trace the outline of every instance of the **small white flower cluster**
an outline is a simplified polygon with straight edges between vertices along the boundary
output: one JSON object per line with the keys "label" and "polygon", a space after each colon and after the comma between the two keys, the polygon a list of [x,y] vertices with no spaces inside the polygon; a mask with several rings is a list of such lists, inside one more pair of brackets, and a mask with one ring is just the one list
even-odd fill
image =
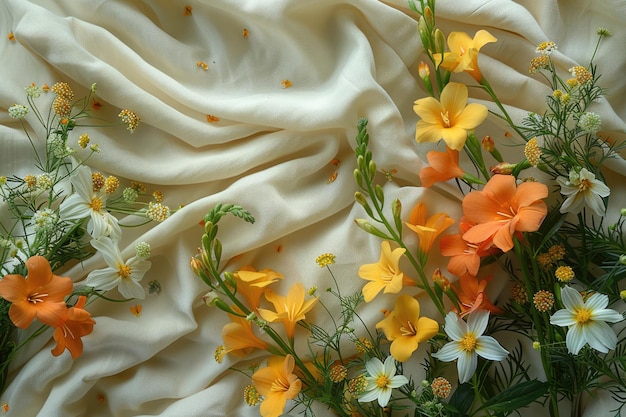
{"label": "small white flower cluster", "polygon": [[579,118],[578,122],[578,126],[584,133],[593,134],[597,133],[601,127],[601,121],[600,116],[595,113],[591,112],[584,112]]}
{"label": "small white flower cluster", "polygon": [[29,112],[29,108],[23,105],[19,104],[15,104],[11,106],[8,109],[9,116],[15,119],[23,119]]}

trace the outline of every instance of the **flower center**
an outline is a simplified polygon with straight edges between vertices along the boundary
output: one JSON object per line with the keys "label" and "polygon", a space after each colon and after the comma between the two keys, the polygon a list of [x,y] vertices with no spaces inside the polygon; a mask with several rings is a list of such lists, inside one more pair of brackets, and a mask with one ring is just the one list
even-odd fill
{"label": "flower center", "polygon": [[476,344],[476,336],[472,333],[466,333],[462,339],[460,340],[461,346],[462,349],[468,352],[473,352],[475,348]]}
{"label": "flower center", "polygon": [[92,210],[96,212],[100,212],[102,210],[103,204],[102,200],[100,198],[96,197],[93,197],[89,206]]}
{"label": "flower center", "polygon": [[289,382],[287,381],[283,378],[277,378],[272,384],[270,389],[274,392],[285,392],[289,390],[290,386]]}
{"label": "flower center", "polygon": [[584,192],[591,188],[591,182],[587,179],[583,179],[585,180],[580,181],[579,190],[582,192]]}
{"label": "flower center", "polygon": [[416,335],[416,332],[415,327],[412,322],[408,322],[404,325],[400,326],[400,331],[402,335],[403,336],[412,336]]}
{"label": "flower center", "polygon": [[118,275],[123,279],[128,279],[131,274],[131,269],[129,265],[123,264],[124,265],[119,264],[118,267]]}
{"label": "flower center", "polygon": [[445,126],[449,128],[451,125],[448,111],[446,110],[445,110],[440,113],[443,122]]}
{"label": "flower center", "polygon": [[591,319],[591,312],[590,310],[585,308],[580,309],[576,311],[575,319],[577,323],[583,324],[587,322]]}
{"label": "flower center", "polygon": [[389,378],[385,375],[379,375],[376,379],[376,386],[379,388],[384,388],[388,386],[389,382]]}
{"label": "flower center", "polygon": [[41,294],[36,292],[32,294],[31,294],[27,297],[27,301],[30,303],[35,304],[40,303],[46,301],[43,299],[49,295],[46,293]]}
{"label": "flower center", "polygon": [[458,55],[463,56],[466,52],[465,48],[461,46],[462,47],[459,47],[460,54]]}

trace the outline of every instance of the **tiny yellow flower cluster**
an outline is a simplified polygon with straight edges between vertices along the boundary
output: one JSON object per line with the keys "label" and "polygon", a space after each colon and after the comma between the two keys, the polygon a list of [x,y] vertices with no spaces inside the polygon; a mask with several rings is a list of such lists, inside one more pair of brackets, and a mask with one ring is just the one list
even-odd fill
{"label": "tiny yellow flower cluster", "polygon": [[68,83],[62,82],[58,82],[53,85],[52,90],[57,95],[53,101],[53,110],[55,114],[61,117],[65,117],[69,116],[72,107],[71,102],[74,97],[74,93]]}
{"label": "tiny yellow flower cluster", "polygon": [[593,75],[588,69],[583,66],[578,65],[573,67],[569,69],[569,71],[577,82],[582,85],[583,85],[589,82],[593,79]]}
{"label": "tiny yellow flower cluster", "polygon": [[531,138],[526,144],[524,151],[525,156],[530,164],[533,166],[537,166],[540,161],[541,155],[541,151],[538,145],[536,137]]}
{"label": "tiny yellow flower cluster", "polygon": [[120,183],[118,178],[114,176],[108,176],[105,181],[105,193],[107,194],[111,194],[115,192],[118,188]]}
{"label": "tiny yellow flower cluster", "polygon": [[543,55],[549,55],[554,51],[558,49],[556,44],[554,42],[550,41],[545,41],[547,42],[541,42],[537,47],[535,51],[537,53],[539,53]]}
{"label": "tiny yellow flower cluster", "polygon": [[325,253],[318,256],[315,261],[318,265],[321,268],[335,263],[335,257],[336,256],[331,253]]}
{"label": "tiny yellow flower cluster", "polygon": [[254,385],[250,384],[245,387],[244,392],[244,399],[247,405],[251,406],[255,406],[259,404],[262,400],[262,396],[258,392],[255,387]]}
{"label": "tiny yellow flower cluster", "polygon": [[27,175],[24,177],[24,181],[27,187],[30,188],[35,188],[37,185],[37,180],[36,176],[32,175]]}
{"label": "tiny yellow flower cluster", "polygon": [[374,346],[372,342],[368,339],[364,338],[360,338],[355,342],[356,346],[356,349],[357,353],[361,354],[369,352],[373,350]]}
{"label": "tiny yellow flower cluster", "polygon": [[150,202],[146,214],[150,218],[158,222],[161,222],[167,219],[170,215],[170,211],[169,207],[164,205],[160,203]]}
{"label": "tiny yellow flower cluster", "polygon": [[92,187],[94,192],[96,192],[100,190],[104,187],[106,180],[103,174],[99,172],[93,172],[92,175]]}
{"label": "tiny yellow flower cluster", "polygon": [[533,298],[533,302],[537,310],[541,312],[546,312],[550,310],[554,304],[555,299],[554,298],[554,294],[545,290],[541,290],[535,293]]}
{"label": "tiny yellow flower cluster", "polygon": [[572,267],[568,266],[560,266],[556,269],[555,274],[555,278],[556,276],[557,280],[563,283],[566,283],[574,279],[575,275],[574,271],[573,271]]}
{"label": "tiny yellow flower cluster", "polygon": [[367,387],[368,383],[365,374],[362,374],[352,379],[348,383],[348,392],[354,396],[359,396],[364,392]]}
{"label": "tiny yellow flower cluster", "polygon": [[79,148],[85,149],[88,145],[90,142],[90,137],[89,135],[85,133],[80,136],[78,140],[78,145],[81,147]]}
{"label": "tiny yellow flower cluster", "polygon": [[123,122],[127,124],[127,128],[132,134],[139,125],[140,119],[136,113],[128,109],[123,109],[118,116]]}
{"label": "tiny yellow flower cluster", "polygon": [[546,55],[540,55],[542,56],[532,58],[530,62],[529,71],[530,74],[534,74],[543,69],[548,69],[550,60],[548,56]]}
{"label": "tiny yellow flower cluster", "polygon": [[330,367],[329,372],[329,377],[332,382],[337,383],[344,381],[347,377],[347,375],[348,371],[346,367],[340,363],[335,363]]}
{"label": "tiny yellow flower cluster", "polygon": [[447,398],[451,393],[452,387],[450,383],[446,378],[442,377],[436,377],[431,384],[431,388],[434,396],[441,398]]}
{"label": "tiny yellow flower cluster", "polygon": [[528,297],[526,291],[518,284],[516,283],[512,286],[511,291],[511,295],[513,300],[519,304],[523,305],[527,303],[528,301]]}
{"label": "tiny yellow flower cluster", "polygon": [[214,353],[214,358],[217,363],[222,363],[224,357],[227,352],[225,346],[221,345],[217,347]]}

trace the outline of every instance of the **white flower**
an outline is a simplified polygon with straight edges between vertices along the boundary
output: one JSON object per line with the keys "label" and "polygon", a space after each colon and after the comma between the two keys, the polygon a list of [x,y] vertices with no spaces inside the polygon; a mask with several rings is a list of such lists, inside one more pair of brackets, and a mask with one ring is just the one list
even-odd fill
{"label": "white flower", "polygon": [[99,290],[109,290],[117,286],[119,293],[126,298],[145,298],[145,291],[139,283],[145,274],[151,266],[151,262],[134,257],[125,262],[116,243],[110,237],[103,237],[96,240],[92,240],[91,244],[97,251],[101,252],[108,267],[103,269],[92,271],[86,278],[86,285],[93,287]]}
{"label": "white flower", "polygon": [[10,117],[17,119],[23,119],[29,112],[29,108],[23,105],[19,104],[14,104],[8,108],[8,112]]}
{"label": "white flower", "polygon": [[54,211],[49,208],[45,208],[42,210],[37,210],[33,215],[32,219],[34,223],[34,229],[36,232],[42,230],[52,232],[58,220],[58,215]]}
{"label": "white flower", "polygon": [[584,302],[580,293],[567,285],[561,291],[561,296],[564,308],[554,313],[549,320],[551,324],[569,327],[566,338],[566,345],[570,353],[577,355],[584,345],[588,343],[593,348],[603,353],[607,353],[611,349],[616,349],[617,337],[615,333],[606,322],[614,323],[623,320],[623,316],[615,310],[607,309],[608,303],[608,296],[600,293],[594,293]]}
{"label": "white flower", "polygon": [[596,179],[594,174],[583,168],[580,171],[572,170],[569,174],[569,179],[562,177],[558,177],[557,180],[561,186],[561,194],[567,196],[560,209],[560,213],[578,213],[586,206],[590,208],[596,215],[603,215],[605,208],[602,198],[610,195],[610,189],[601,181]]}
{"label": "white flower", "polygon": [[121,236],[121,231],[117,219],[106,210],[106,203],[107,195],[103,189],[96,191],[93,190],[91,170],[85,166],[80,166],[73,173],[71,177],[71,181],[74,188],[74,193],[66,198],[61,204],[59,209],[60,215],[63,220],[75,220],[90,217],[87,229],[93,239],[97,239],[104,236],[108,236],[115,240],[119,240]]}
{"label": "white flower", "polygon": [[580,117],[578,121],[578,125],[584,133],[595,134],[600,129],[601,125],[601,121],[600,117],[596,113],[590,112],[584,112]]}
{"label": "white flower", "polygon": [[432,355],[442,361],[449,362],[458,359],[457,365],[458,369],[459,383],[464,383],[470,380],[476,369],[477,365],[477,355],[489,360],[499,361],[503,359],[508,355],[508,351],[503,348],[493,337],[483,335],[488,323],[489,316],[489,312],[484,310],[477,310],[469,314],[467,323],[460,318],[455,312],[449,312],[445,319],[445,332],[452,341],[443,346],[440,350]]}
{"label": "white flower", "polygon": [[386,358],[384,363],[375,357],[367,361],[365,365],[368,375],[366,376],[367,386],[364,393],[359,398],[359,402],[369,402],[377,399],[380,407],[386,407],[391,397],[392,389],[400,387],[408,383],[408,379],[402,375],[395,375],[396,371],[396,366],[394,357],[390,356]]}

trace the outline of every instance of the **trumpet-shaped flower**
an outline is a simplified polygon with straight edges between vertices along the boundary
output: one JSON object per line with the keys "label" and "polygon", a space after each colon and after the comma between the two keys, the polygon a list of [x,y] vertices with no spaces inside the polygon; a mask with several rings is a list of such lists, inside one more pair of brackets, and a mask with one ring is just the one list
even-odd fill
{"label": "trumpet-shaped flower", "polygon": [[442,152],[436,151],[429,151],[426,156],[429,166],[422,168],[419,174],[421,182],[423,187],[431,187],[434,183],[447,181],[453,178],[459,178],[463,177],[465,173],[459,166],[459,151],[446,147],[446,151]]}
{"label": "trumpet-shaped flower", "polygon": [[567,285],[561,291],[562,302],[565,308],[557,311],[550,318],[550,323],[560,326],[567,326],[566,344],[569,352],[576,356],[586,343],[603,354],[616,347],[617,337],[615,333],[606,322],[616,323],[625,318],[615,310],[607,309],[608,303],[608,296],[600,293],[594,293],[584,302],[580,293]]}
{"label": "trumpet-shaped flower", "polygon": [[467,33],[461,32],[451,32],[448,37],[448,46],[451,52],[443,54],[433,54],[436,63],[443,68],[456,73],[465,71],[473,77],[479,84],[483,78],[478,65],[478,53],[483,46],[488,43],[496,42],[498,40],[486,30],[480,30],[475,33],[473,40]]}
{"label": "trumpet-shaped flower", "polygon": [[548,190],[546,185],[536,182],[525,182],[517,186],[515,177],[507,175],[494,175],[487,183],[482,191],[474,191],[465,196],[462,203],[464,214],[475,225],[463,234],[462,238],[470,243],[479,244],[493,237],[493,244],[505,252],[513,247],[512,235],[516,232],[532,232],[538,230],[547,213],[547,206],[541,199],[548,197]]}
{"label": "trumpet-shaped flower", "polygon": [[264,269],[260,271],[256,271],[253,267],[247,266],[233,274],[235,278],[237,287],[237,292],[241,294],[246,300],[249,306],[253,310],[257,310],[260,304],[261,297],[267,286],[275,282],[279,279],[283,279],[283,275],[270,269]]}
{"label": "trumpet-shaped flower", "polygon": [[294,373],[295,361],[291,354],[284,357],[275,356],[268,359],[267,367],[262,368],[256,371],[252,377],[253,382],[256,389],[264,398],[260,408],[260,413],[262,417],[278,417],[283,414],[287,401],[296,397],[300,393],[302,382]]}
{"label": "trumpet-shaped flower", "polygon": [[368,402],[376,400],[381,407],[386,407],[390,400],[393,388],[398,388],[408,383],[408,379],[403,375],[396,375],[396,366],[393,356],[388,356],[383,363],[378,358],[374,357],[367,361],[365,365],[367,373],[366,379],[367,383],[364,393],[359,396],[359,402]]}
{"label": "trumpet-shaped flower", "polygon": [[427,254],[430,250],[436,238],[449,227],[454,223],[454,220],[444,213],[438,213],[426,219],[426,207],[424,203],[418,203],[411,212],[408,222],[405,222],[405,225],[419,236],[419,251],[423,254]]}
{"label": "trumpet-shaped flower", "polygon": [[431,355],[442,361],[447,362],[457,360],[459,383],[464,383],[469,381],[477,368],[477,356],[479,355],[485,359],[499,361],[505,358],[509,354],[493,337],[482,335],[487,327],[489,316],[489,312],[484,310],[477,310],[469,315],[467,323],[454,312],[449,312],[445,319],[445,332],[452,341],[443,346],[440,350]]}
{"label": "trumpet-shaped flower", "polygon": [[500,250],[493,246],[491,237],[483,242],[477,244],[469,243],[462,238],[462,235],[474,225],[463,216],[459,223],[460,234],[456,234],[443,236],[440,242],[440,250],[442,255],[450,257],[447,267],[449,272],[458,276],[462,276],[468,273],[474,276],[478,274],[481,258],[496,253]]}
{"label": "trumpet-shaped flower", "polygon": [[420,317],[420,307],[419,302],[414,298],[406,295],[402,295],[397,298],[394,306],[394,310],[388,314],[386,318],[376,324],[376,329],[382,329],[387,339],[391,342],[390,353],[393,358],[400,362],[406,362],[418,347],[419,343],[426,341],[435,335],[439,329],[439,325],[435,320],[425,317]]}
{"label": "trumpet-shaped flower", "polygon": [[89,312],[84,309],[87,299],[85,296],[80,296],[74,306],[69,308],[67,312],[67,319],[59,326],[55,330],[53,337],[57,344],[52,350],[53,356],[59,356],[67,349],[70,353],[74,360],[81,355],[83,351],[83,343],[81,337],[90,334],[93,330],[95,322],[92,318]]}
{"label": "trumpet-shaped flower", "polygon": [[602,215],[605,211],[605,207],[602,198],[610,195],[610,189],[601,181],[596,179],[595,175],[583,167],[580,171],[572,170],[569,174],[569,178],[562,177],[558,177],[557,180],[561,186],[561,193],[567,197],[561,206],[560,211],[562,213],[570,212],[573,213],[578,213],[586,206],[590,208],[596,215]]}
{"label": "trumpet-shaped flower", "polygon": [[381,254],[378,263],[362,265],[359,269],[358,274],[360,278],[370,281],[363,287],[362,292],[366,302],[372,301],[381,290],[385,293],[398,293],[402,289],[403,285],[415,285],[411,279],[403,274],[399,267],[399,261],[406,249],[402,248],[397,248],[392,251],[389,242],[383,241],[381,244]]}
{"label": "trumpet-shaped flower", "polygon": [[91,244],[97,251],[101,252],[108,268],[93,271],[89,273],[86,279],[86,285],[93,287],[99,290],[108,290],[117,287],[121,295],[127,298],[145,298],[145,291],[140,282],[145,274],[151,266],[151,262],[146,260],[135,257],[131,257],[128,261],[124,261],[116,242],[107,236],[96,240],[92,240]]}
{"label": "trumpet-shaped flower", "polygon": [[[222,338],[224,342],[226,353],[232,353],[237,356],[244,356],[250,353],[254,348],[263,349],[267,349],[267,343],[257,337],[254,333],[251,321],[246,318],[237,315],[229,314],[231,322],[225,325],[222,330]],[[243,314],[237,306],[231,306],[232,310],[237,313]]]}
{"label": "trumpet-shaped flower", "polygon": [[465,143],[468,131],[473,130],[485,120],[488,114],[488,110],[486,106],[476,103],[467,104],[468,90],[464,84],[451,82],[441,91],[440,102],[431,96],[414,101],[414,111],[421,119],[416,124],[416,139],[417,143],[428,142],[436,142],[443,139],[448,147],[457,151],[461,150]]}
{"label": "trumpet-shaped flower", "polygon": [[460,291],[455,291],[459,300],[461,311],[459,315],[463,317],[477,310],[486,310],[495,314],[499,314],[503,311],[494,305],[488,298],[486,292],[486,287],[491,278],[491,277],[483,279],[479,281],[477,277],[469,274],[467,274],[459,277]]}
{"label": "trumpet-shaped flower", "polygon": [[74,193],[67,197],[61,204],[59,209],[60,217],[64,220],[77,220],[90,217],[87,228],[92,238],[97,239],[104,236],[109,236],[115,240],[119,240],[121,236],[121,231],[117,219],[106,210],[106,202],[108,196],[103,188],[94,191],[91,170],[87,167],[83,165],[78,167],[72,174],[71,181],[74,188]]}
{"label": "trumpet-shaped flower", "polygon": [[257,309],[263,319],[269,322],[275,322],[279,321],[283,323],[285,327],[287,335],[292,340],[295,333],[295,327],[298,321],[305,319],[305,314],[310,311],[318,300],[319,296],[305,300],[306,291],[302,283],[297,283],[290,288],[287,296],[281,296],[275,293],[270,289],[265,292],[266,299],[274,305],[275,311],[263,309]]}
{"label": "trumpet-shaped flower", "polygon": [[4,276],[0,281],[0,296],[13,304],[9,308],[9,318],[18,328],[27,328],[36,317],[41,322],[53,327],[59,327],[67,318],[67,308],[64,298],[71,293],[73,286],[71,278],[54,275],[47,259],[41,256],[34,256],[27,259],[25,263],[28,272],[26,277],[15,274]]}

